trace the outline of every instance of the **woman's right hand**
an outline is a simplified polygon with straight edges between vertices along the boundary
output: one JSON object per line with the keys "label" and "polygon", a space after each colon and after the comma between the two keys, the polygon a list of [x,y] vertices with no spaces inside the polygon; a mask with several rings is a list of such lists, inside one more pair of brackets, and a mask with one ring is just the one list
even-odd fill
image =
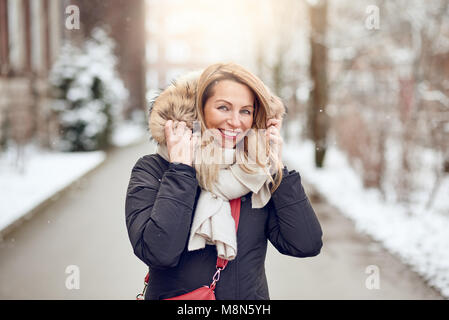
{"label": "woman's right hand", "polygon": [[187,127],[184,121],[179,122],[179,121],[168,120],[165,125],[165,137],[166,137],[168,153],[170,162],[178,162],[186,164],[191,166],[192,164],[196,145],[198,140],[197,136],[192,134],[192,130]]}

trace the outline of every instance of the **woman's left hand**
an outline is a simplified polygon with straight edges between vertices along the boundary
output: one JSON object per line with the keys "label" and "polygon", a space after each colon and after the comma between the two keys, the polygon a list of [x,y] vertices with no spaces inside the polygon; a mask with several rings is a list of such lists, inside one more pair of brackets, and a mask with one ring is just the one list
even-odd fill
{"label": "woman's left hand", "polygon": [[282,119],[270,118],[272,119],[268,119],[267,124],[267,129],[266,133],[270,143],[270,147],[273,148],[273,152],[278,158],[279,163],[280,161],[281,167],[283,167],[282,158],[282,153],[283,139],[280,133],[282,125]]}

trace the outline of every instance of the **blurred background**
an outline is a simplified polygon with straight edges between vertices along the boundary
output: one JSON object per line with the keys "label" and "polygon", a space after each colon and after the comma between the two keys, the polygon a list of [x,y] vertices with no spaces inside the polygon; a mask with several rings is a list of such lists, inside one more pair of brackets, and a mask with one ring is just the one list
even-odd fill
{"label": "blurred background", "polygon": [[[141,286],[146,267],[133,255],[124,224],[124,200],[130,172],[138,157],[154,152],[146,127],[149,102],[179,75],[222,61],[239,63],[260,77],[285,103],[289,111],[283,122],[284,156],[289,167],[299,171],[323,226],[325,244],[322,255],[309,261],[282,257],[270,248],[267,269],[272,299],[447,299],[449,295],[449,64],[449,0],[239,0],[130,0],[0,0],[0,299],[131,299]],[[281,276],[290,272],[301,285],[297,291],[286,291],[293,278]]]}

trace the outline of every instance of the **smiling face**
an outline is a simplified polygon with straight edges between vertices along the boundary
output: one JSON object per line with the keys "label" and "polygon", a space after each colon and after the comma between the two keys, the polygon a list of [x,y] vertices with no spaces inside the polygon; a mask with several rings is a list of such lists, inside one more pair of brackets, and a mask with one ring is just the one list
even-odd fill
{"label": "smiling face", "polygon": [[232,80],[222,80],[215,83],[211,89],[212,93],[205,103],[204,108],[204,119],[208,130],[221,142],[221,146],[225,148],[234,148],[237,142],[243,138],[248,130],[252,127],[254,115],[254,95],[248,86]]}

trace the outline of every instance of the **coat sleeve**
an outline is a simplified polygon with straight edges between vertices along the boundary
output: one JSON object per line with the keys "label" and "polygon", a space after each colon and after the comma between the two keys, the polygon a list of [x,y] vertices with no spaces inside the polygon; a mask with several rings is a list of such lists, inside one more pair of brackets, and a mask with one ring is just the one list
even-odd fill
{"label": "coat sleeve", "polygon": [[266,230],[268,239],[280,253],[297,257],[306,257],[315,256],[320,253],[322,245],[322,232],[320,224],[303,188],[299,173],[293,170],[289,172],[284,166],[283,178],[279,186],[272,195],[272,198],[268,204],[269,208],[269,216]]}
{"label": "coat sleeve", "polygon": [[174,267],[179,263],[179,259],[186,245],[189,233],[198,183],[195,174],[195,169],[187,165],[170,163],[168,168],[163,174],[155,163],[155,159],[143,160],[145,156],[138,160],[132,171],[126,197],[125,210],[128,233],[135,255],[149,266],[160,269]]}

